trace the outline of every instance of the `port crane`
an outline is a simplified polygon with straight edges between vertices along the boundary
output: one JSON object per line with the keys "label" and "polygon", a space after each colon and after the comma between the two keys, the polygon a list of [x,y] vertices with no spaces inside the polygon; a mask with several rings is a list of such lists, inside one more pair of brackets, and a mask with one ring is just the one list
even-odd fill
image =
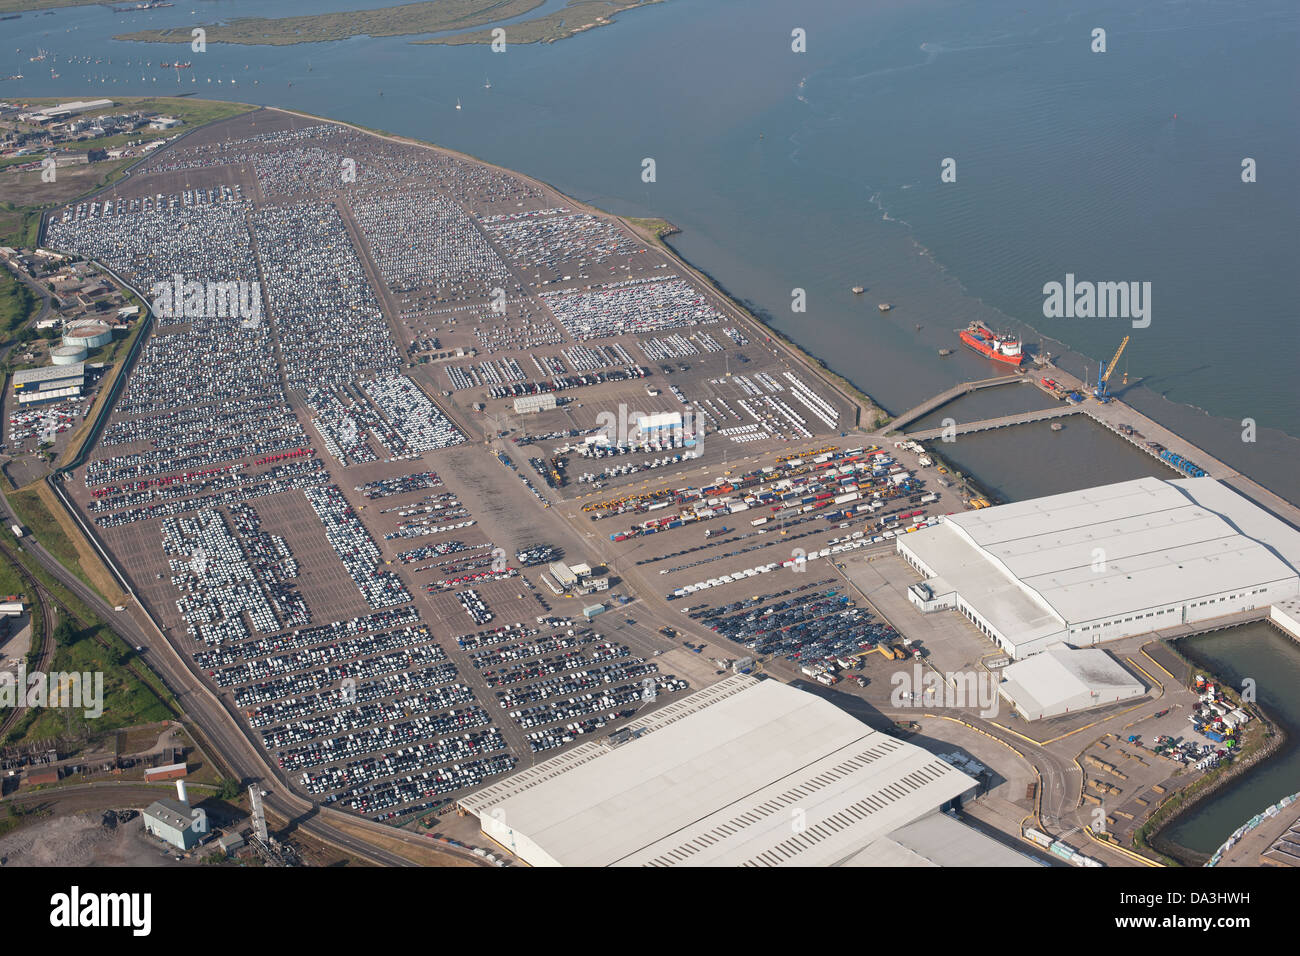
{"label": "port crane", "polygon": [[1130,336],[1125,336],[1121,342],[1108,366],[1107,365],[1103,374],[1100,363],[1098,369],[1099,373],[1097,385],[1094,389],[1094,398],[1103,403],[1109,402],[1111,397],[1108,391],[1108,382],[1121,356],[1130,340]]}

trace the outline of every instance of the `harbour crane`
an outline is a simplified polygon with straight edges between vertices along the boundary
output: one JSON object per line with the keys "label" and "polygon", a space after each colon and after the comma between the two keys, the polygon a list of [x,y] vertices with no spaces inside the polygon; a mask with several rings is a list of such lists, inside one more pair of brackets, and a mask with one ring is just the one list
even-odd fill
{"label": "harbour crane", "polygon": [[1121,342],[1108,366],[1103,373],[1099,363],[1099,375],[1097,385],[1094,390],[1094,398],[1103,403],[1109,402],[1111,397],[1108,391],[1108,382],[1131,337],[1126,335]]}

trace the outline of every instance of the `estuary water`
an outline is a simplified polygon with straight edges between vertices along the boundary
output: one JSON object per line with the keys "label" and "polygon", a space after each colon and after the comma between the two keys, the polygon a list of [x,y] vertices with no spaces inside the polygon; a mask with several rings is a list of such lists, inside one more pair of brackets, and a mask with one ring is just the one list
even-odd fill
{"label": "estuary water", "polygon": [[[0,22],[0,75],[25,74],[0,84],[0,97],[184,93],[295,108],[433,141],[544,179],[565,192],[620,214],[664,216],[683,229],[672,244],[725,288],[893,411],[900,411],[955,382],[990,375],[989,363],[964,350],[942,359],[937,349],[957,347],[954,330],[974,319],[1018,330],[1072,371],[1092,374],[1128,334],[1126,400],[1292,500],[1300,499],[1300,403],[1296,381],[1295,274],[1300,197],[1296,182],[1299,8],[1286,0],[1043,0],[879,0],[674,0],[621,14],[616,23],[554,44],[444,47],[400,37],[282,46],[178,46],[115,41],[113,34],[148,27],[184,27],[242,16],[292,14],[383,6],[375,0],[181,1],[173,8],[121,15],[101,6],[66,8]],[[1043,285],[1069,274],[1081,280],[1151,283],[1151,325],[1135,329],[1127,318],[1044,318]],[[179,75],[156,64],[179,57],[195,64]],[[807,311],[790,309],[795,288],[806,290]],[[1257,182],[1241,181],[1245,158],[1256,163]],[[1241,440],[1245,418],[1257,424],[1257,441]],[[955,162],[955,182],[940,181],[945,159]],[[796,28],[806,35],[806,53],[791,50]],[[1093,52],[1095,29],[1105,30],[1106,52]],[[641,177],[645,158],[656,161],[653,183]]]}

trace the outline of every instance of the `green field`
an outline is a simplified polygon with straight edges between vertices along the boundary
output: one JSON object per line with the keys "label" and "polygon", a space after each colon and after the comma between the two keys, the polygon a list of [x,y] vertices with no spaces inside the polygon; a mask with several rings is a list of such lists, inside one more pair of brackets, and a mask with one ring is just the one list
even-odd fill
{"label": "green field", "polygon": [[[661,0],[571,0],[563,9],[545,16],[509,25],[506,29],[508,43],[554,42],[594,28],[610,25],[614,16],[624,11],[663,1]],[[449,45],[490,44],[493,39],[490,31],[477,31],[453,36],[416,41],[420,43]]]}
{"label": "green field", "polygon": [[6,339],[37,311],[39,304],[37,297],[20,281],[5,268],[0,273],[0,339]]}
{"label": "green field", "polygon": [[72,643],[56,648],[50,672],[103,673],[103,714],[97,718],[87,718],[80,708],[33,708],[23,714],[7,736],[5,743],[10,745],[26,740],[43,740],[59,736],[87,738],[124,727],[170,719],[173,715],[151,688],[133,674],[127,665],[141,666],[130,648],[107,627],[98,623],[88,629],[74,626]]}
{"label": "green field", "polygon": [[[541,5],[544,0],[425,0],[418,2],[375,9],[278,18],[236,18],[224,23],[204,25],[207,43],[230,43],[254,45],[288,45],[300,43],[335,41],[357,36],[385,37],[421,34],[474,27],[525,14]],[[146,42],[191,43],[191,26],[182,28],[140,31],[119,35],[114,39]]]}
{"label": "green field", "polygon": [[44,10],[62,7],[82,6],[103,3],[105,0],[0,0],[0,14]]}
{"label": "green field", "polygon": [[[25,741],[37,741],[59,736],[82,736],[87,738],[125,727],[173,718],[176,704],[158,677],[141,662],[130,647],[87,606],[23,552],[17,554],[23,566],[56,601],[58,626],[50,639],[63,638],[56,649],[50,671],[103,672],[103,712],[101,717],[88,720],[80,710],[35,708],[24,713],[0,744],[6,746]],[[0,594],[18,593],[27,590],[17,568],[6,558],[0,557]],[[42,629],[38,615],[32,618],[38,634]],[[30,606],[33,596],[27,593],[24,598]],[[34,649],[41,641],[34,635]]]}

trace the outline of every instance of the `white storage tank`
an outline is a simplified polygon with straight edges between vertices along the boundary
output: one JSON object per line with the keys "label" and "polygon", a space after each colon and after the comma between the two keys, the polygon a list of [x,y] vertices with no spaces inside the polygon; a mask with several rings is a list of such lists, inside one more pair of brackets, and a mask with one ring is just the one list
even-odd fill
{"label": "white storage tank", "polygon": [[84,348],[96,348],[109,344],[112,340],[112,328],[104,323],[96,321],[82,321],[69,326],[65,332],[62,339],[64,345],[73,346],[80,346]]}
{"label": "white storage tank", "polygon": [[88,350],[84,346],[64,344],[55,347],[50,350],[51,364],[55,366],[63,366],[74,365],[84,361],[88,355]]}

